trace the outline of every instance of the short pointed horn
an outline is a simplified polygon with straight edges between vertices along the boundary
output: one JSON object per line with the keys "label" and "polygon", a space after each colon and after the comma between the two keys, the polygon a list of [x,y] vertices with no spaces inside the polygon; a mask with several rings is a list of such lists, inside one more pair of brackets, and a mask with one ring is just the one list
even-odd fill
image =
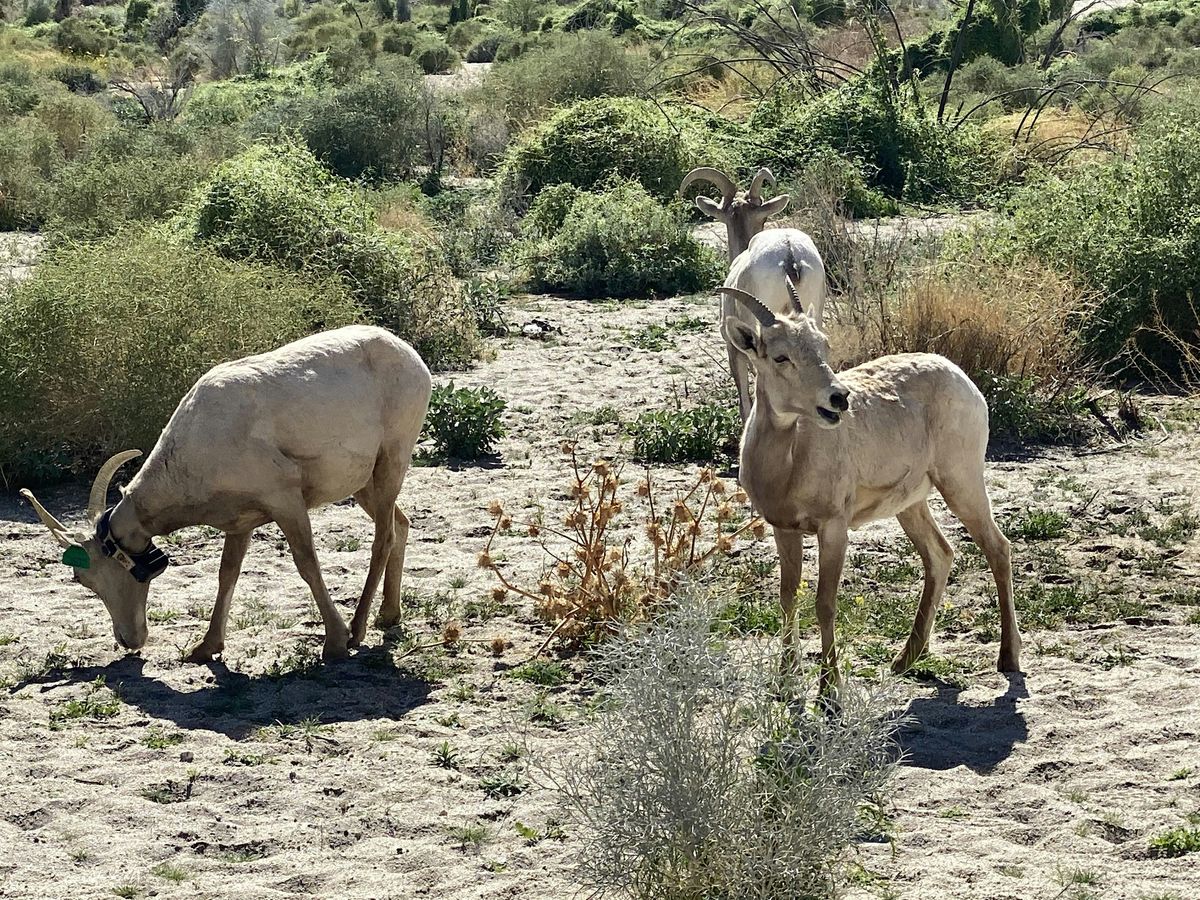
{"label": "short pointed horn", "polygon": [[763,327],[771,327],[777,323],[774,313],[752,294],[736,288],[723,286],[716,289],[719,293],[723,293],[736,299],[750,312]]}
{"label": "short pointed horn", "polygon": [[689,185],[698,180],[708,181],[714,185],[721,191],[723,203],[727,203],[733,198],[737,191],[736,185],[730,177],[720,170],[710,167],[697,167],[686,174],[677,192],[681,197],[684,191]]}
{"label": "short pointed horn", "polygon": [[96,520],[103,512],[106,507],[106,499],[109,486],[113,477],[118,469],[126,462],[141,455],[141,450],[127,450],[114,455],[101,467],[95,479],[90,492],[88,507],[88,515],[91,520]]}
{"label": "short pointed horn", "polygon": [[790,275],[785,277],[788,293],[793,310],[800,315],[805,315],[806,313],[803,307],[794,282]]}
{"label": "short pointed horn", "polygon": [[21,489],[20,493],[33,507],[39,518],[61,545],[65,547],[71,546],[72,542],[68,536],[66,527],[41,505],[32,492],[27,489]]}
{"label": "short pointed horn", "polygon": [[748,190],[748,196],[753,199],[758,200],[764,183],[769,183],[771,187],[775,187],[777,183],[772,173],[769,168],[763,167],[755,175]]}

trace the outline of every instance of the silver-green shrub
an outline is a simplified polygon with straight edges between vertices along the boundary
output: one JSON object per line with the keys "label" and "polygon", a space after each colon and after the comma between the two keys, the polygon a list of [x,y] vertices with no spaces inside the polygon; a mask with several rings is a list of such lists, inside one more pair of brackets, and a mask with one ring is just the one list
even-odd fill
{"label": "silver-green shrub", "polygon": [[598,673],[606,686],[587,749],[566,765],[558,781],[581,836],[580,875],[599,895],[670,900],[792,900],[831,897],[839,862],[864,827],[861,813],[879,800],[894,766],[894,717],[889,717],[884,689],[850,681],[842,691],[837,715],[807,706],[803,686],[780,679],[774,647],[728,640],[715,612],[720,604],[706,591],[695,587],[678,596],[674,605],[652,624],[609,641],[598,651]]}

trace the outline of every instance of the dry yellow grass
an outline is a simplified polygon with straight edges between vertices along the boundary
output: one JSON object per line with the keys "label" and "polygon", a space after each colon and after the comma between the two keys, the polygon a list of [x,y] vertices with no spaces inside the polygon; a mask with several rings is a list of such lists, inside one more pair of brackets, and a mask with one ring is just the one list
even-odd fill
{"label": "dry yellow grass", "polygon": [[[1128,146],[1128,132],[1121,121],[1110,115],[1098,118],[1076,109],[1047,108],[1034,120],[1032,115],[1022,124],[1025,113],[1020,111],[990,119],[983,126],[983,132],[1008,148],[1012,166],[1022,168],[1032,163],[1080,165],[1106,158],[1113,152],[1123,152]],[[1017,142],[1012,142],[1019,126],[1021,130]]]}
{"label": "dry yellow grass", "polygon": [[1075,320],[1090,298],[1064,275],[1031,264],[1012,269],[996,265],[972,266],[958,263],[927,267],[901,283],[890,301],[841,309],[839,320],[831,326],[833,346],[839,350],[841,364],[852,365],[883,354],[903,352],[934,352],[948,357],[972,375],[984,372],[1032,378],[1041,385],[1059,385],[1080,375],[1082,366],[1073,332]]}

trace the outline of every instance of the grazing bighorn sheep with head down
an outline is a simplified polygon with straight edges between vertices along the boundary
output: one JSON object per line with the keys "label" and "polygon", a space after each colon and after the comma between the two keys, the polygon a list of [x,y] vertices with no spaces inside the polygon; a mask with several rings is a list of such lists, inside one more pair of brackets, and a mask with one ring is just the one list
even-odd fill
{"label": "grazing bighorn sheep with head down", "polygon": [[821,635],[823,690],[837,684],[834,618],[849,528],[894,515],[920,554],[924,568],[924,589],[909,639],[891,666],[899,673],[909,669],[926,650],[939,602],[950,574],[953,551],[933,518],[926,499],[935,486],[986,556],[996,584],[1001,617],[999,671],[1018,671],[1021,642],[1013,603],[1010,546],[994,521],[984,479],[984,457],[989,434],[987,401],[960,368],[942,356],[919,353],[886,356],[834,375],[827,361],[827,339],[804,310],[793,286],[788,285],[792,310],[779,316],[749,293],[728,287],[719,289],[751,315],[751,325],[735,315],[723,320],[724,337],[756,368],[757,381],[754,403],[743,433],[740,454],[740,481],[759,513],[772,525],[780,559],[785,665],[796,666],[796,592],[800,583],[804,534],[817,534],[819,568],[815,607]]}
{"label": "grazing bighorn sheep with head down", "polygon": [[[692,182],[703,180],[713,184],[723,193],[720,202],[700,194],[694,201],[702,213],[726,225],[730,270],[723,284],[754,294],[769,310],[782,315],[790,309],[790,299],[786,289],[786,278],[790,278],[798,288],[802,302],[820,328],[822,321],[826,287],[823,261],[811,237],[798,229],[763,229],[768,219],[786,208],[790,198],[786,193],[764,201],[760,195],[765,182],[775,187],[775,180],[769,169],[761,167],[746,191],[740,191],[729,176],[715,168],[701,167],[688,172],[679,187],[680,196]],[[744,355],[727,344],[729,365],[737,388],[741,418],[746,422],[751,406],[747,365]],[[720,321],[732,315],[746,317],[737,301],[722,297]]]}
{"label": "grazing bighorn sheep with head down", "polygon": [[[106,508],[107,489],[118,467],[141,452],[132,450],[115,455],[100,470],[91,489],[88,512],[95,533],[73,535],[26,490],[21,491],[65,550],[63,561],[74,567],[74,578],[100,596],[111,615],[115,639],[127,649],[138,650],[147,639],[146,610],[149,581],[166,569],[168,560],[151,539],[190,525],[206,524],[226,532],[216,601],[207,633],[188,658],[194,662],[209,661],[224,650],[225,628],[235,586],[254,528],[274,520],[284,533],[299,571],[311,590],[325,624],[324,658],[341,657],[364,639],[372,600],[382,576],[384,597],[379,622],[385,628],[399,621],[401,580],[409,522],[396,503],[425,415],[431,391],[430,372],[410,345],[379,327],[351,326],[298,340],[274,351],[218,365],[201,377],[179,404],[146,461],[114,507]],[[352,495],[376,523],[368,575],[349,630],[325,588],[315,551],[308,510]]]}

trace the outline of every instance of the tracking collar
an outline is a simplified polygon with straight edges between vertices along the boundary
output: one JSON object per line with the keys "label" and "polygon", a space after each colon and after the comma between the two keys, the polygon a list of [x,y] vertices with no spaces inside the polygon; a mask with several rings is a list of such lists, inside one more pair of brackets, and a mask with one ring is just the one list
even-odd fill
{"label": "tracking collar", "polygon": [[145,583],[163,573],[169,564],[169,557],[151,541],[147,549],[139,553],[131,553],[123,548],[111,531],[109,520],[114,507],[107,508],[96,523],[96,538],[104,555],[114,559],[128,571],[138,582]]}

